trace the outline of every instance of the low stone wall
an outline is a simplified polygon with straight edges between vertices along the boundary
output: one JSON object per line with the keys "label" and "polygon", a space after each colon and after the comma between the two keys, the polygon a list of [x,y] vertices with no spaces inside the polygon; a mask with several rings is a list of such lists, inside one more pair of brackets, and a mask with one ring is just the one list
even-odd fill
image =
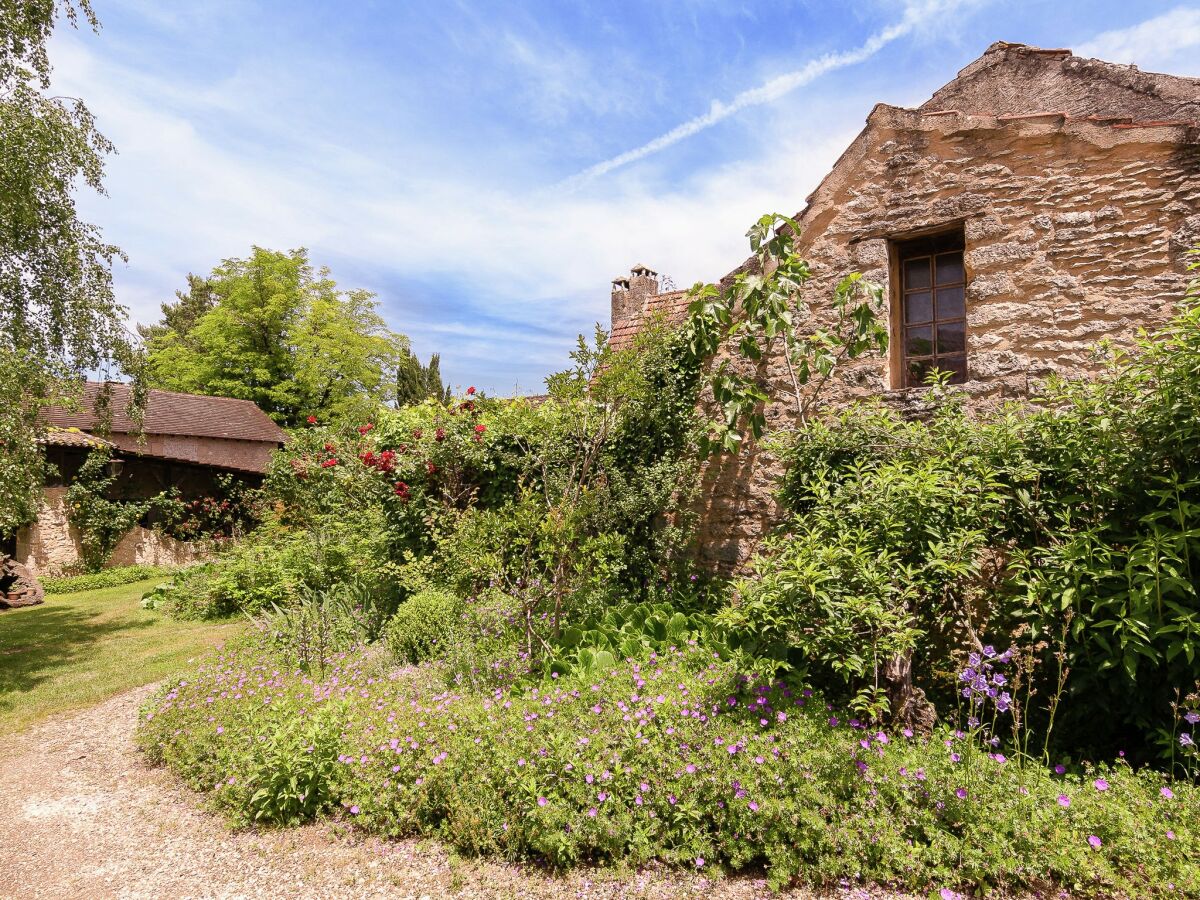
{"label": "low stone wall", "polygon": [[[54,576],[78,567],[81,561],[79,534],[69,522],[65,487],[48,487],[45,492],[36,523],[18,532],[16,559],[38,577]],[[202,558],[205,554],[193,544],[183,542],[136,525],[119,543],[107,565],[111,567],[132,565],[173,566],[187,565]]]}

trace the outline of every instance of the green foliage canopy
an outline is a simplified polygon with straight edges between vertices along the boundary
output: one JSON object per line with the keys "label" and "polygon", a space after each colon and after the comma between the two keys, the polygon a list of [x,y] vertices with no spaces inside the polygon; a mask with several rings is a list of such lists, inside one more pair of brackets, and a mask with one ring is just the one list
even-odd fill
{"label": "green foliage canopy", "polygon": [[408,351],[402,358],[397,370],[396,393],[396,402],[399,407],[419,403],[429,398],[444,404],[450,401],[451,394],[450,389],[443,383],[440,372],[440,354],[433,353],[428,364],[424,366],[415,355]]}
{"label": "green foliage canopy", "polygon": [[[1096,380],[1051,380],[1032,403],[1013,404],[989,414],[970,416],[953,393],[935,399],[932,417],[914,422],[879,404],[858,406],[798,430],[785,452],[790,467],[779,494],[792,515],[721,618],[734,632],[748,635],[765,652],[827,681],[845,682],[869,703],[887,658],[914,653],[917,678],[947,704],[957,696],[955,650],[1007,644],[1015,634],[1038,654],[1042,666],[1034,685],[1047,700],[1054,692],[1057,649],[1068,677],[1055,732],[1074,749],[1123,750],[1143,758],[1172,752],[1170,704],[1176,690],[1188,692],[1200,673],[1200,302],[1194,283],[1172,321],[1128,353],[1109,348],[1108,370]],[[1034,714],[1048,728],[1050,711],[1040,699]]]}
{"label": "green foliage canopy", "polygon": [[114,299],[110,264],[122,255],[117,247],[103,240],[99,228],[78,218],[74,191],[81,184],[102,194],[103,159],[114,147],[96,128],[91,113],[80,99],[48,95],[51,67],[46,45],[61,15],[74,27],[81,18],[95,30],[99,26],[89,1],[0,0],[0,436],[0,537],[33,519],[43,478],[43,460],[36,442],[42,431],[37,416],[43,405],[66,402],[80,373],[116,365],[136,374],[137,359],[124,328],[125,309]]}
{"label": "green foliage canopy", "polygon": [[389,330],[368,290],[340,290],[325,267],[314,271],[304,249],[282,252],[254,247],[249,258],[224,260],[203,282],[189,278],[189,289],[176,303],[164,306],[164,325],[147,329],[147,372],[150,385],[172,390],[252,400],[283,426],[300,425],[309,415],[325,420],[356,415],[388,397],[407,349],[407,338]]}

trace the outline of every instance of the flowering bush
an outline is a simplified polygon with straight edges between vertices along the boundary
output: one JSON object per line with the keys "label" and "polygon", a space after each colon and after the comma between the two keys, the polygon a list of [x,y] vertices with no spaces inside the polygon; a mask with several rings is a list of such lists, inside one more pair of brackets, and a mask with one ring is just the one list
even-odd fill
{"label": "flowering bush", "polygon": [[108,447],[91,449],[67,490],[67,510],[69,522],[78,531],[80,556],[87,572],[95,573],[101,570],[121,540],[150,508],[150,502],[123,501],[109,498],[117,477],[109,473],[108,466],[112,453]]}
{"label": "flowering bush", "polygon": [[217,495],[207,495],[185,499],[177,489],[170,489],[152,499],[152,510],[156,514],[152,522],[154,529],[180,541],[211,541],[218,544],[242,534],[260,515],[257,495],[235,476],[227,474],[218,476]]}
{"label": "flowering bush", "polygon": [[1200,890],[1200,795],[1195,786],[1117,765],[1052,769],[1017,765],[996,752],[980,758],[971,774],[961,761],[969,735],[940,728],[930,738],[881,732],[830,707],[811,691],[786,681],[759,682],[703,648],[688,645],[584,675],[570,675],[493,691],[442,690],[424,668],[388,672],[362,653],[340,654],[319,679],[251,646],[228,652],[176,683],[145,709],[138,740],[151,760],[171,766],[237,823],[294,821],[333,814],[379,835],[432,834],[465,851],[545,860],[558,867],[616,859],[634,865],[657,859],[701,870],[764,866],[773,883],[884,880],[913,889],[1028,888],[1057,882],[1082,895],[1189,896]]}

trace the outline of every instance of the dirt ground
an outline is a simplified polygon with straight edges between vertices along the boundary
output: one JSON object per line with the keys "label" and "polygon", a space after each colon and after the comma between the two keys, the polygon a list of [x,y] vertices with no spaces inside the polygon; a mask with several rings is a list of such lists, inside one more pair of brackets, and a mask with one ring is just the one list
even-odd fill
{"label": "dirt ground", "polygon": [[[712,879],[668,869],[624,873],[584,871],[557,878],[533,870],[497,862],[460,859],[435,843],[423,841],[385,841],[342,833],[330,822],[286,830],[231,833],[218,818],[204,811],[197,796],[164,770],[147,768],[132,741],[138,708],[152,689],[142,687],[82,712],[59,716],[14,736],[0,737],[0,898],[413,898],[662,898],[673,897],[736,898],[769,897],[812,898],[809,892],[770,893],[759,878]],[[901,895],[845,887],[827,896],[844,898],[887,898]]]}

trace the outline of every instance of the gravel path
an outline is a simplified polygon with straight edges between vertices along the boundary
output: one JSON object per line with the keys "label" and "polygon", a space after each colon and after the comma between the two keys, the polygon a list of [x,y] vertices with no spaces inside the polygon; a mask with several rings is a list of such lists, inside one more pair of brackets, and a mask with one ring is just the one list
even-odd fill
{"label": "gravel path", "polygon": [[[561,878],[498,862],[459,859],[435,843],[420,841],[383,841],[350,834],[330,823],[285,830],[230,833],[218,818],[201,810],[198,797],[165,771],[146,767],[131,741],[138,708],[152,689],[143,687],[88,710],[58,717],[15,736],[0,737],[0,898],[223,898],[248,897],[359,898],[510,898],[521,897],[654,898],[681,897],[730,898],[773,897],[761,881],[745,878],[710,881],[696,875],[666,869],[631,873],[584,871]],[[846,889],[829,896],[885,898],[899,895]],[[816,896],[806,892],[788,892],[796,900]]]}

